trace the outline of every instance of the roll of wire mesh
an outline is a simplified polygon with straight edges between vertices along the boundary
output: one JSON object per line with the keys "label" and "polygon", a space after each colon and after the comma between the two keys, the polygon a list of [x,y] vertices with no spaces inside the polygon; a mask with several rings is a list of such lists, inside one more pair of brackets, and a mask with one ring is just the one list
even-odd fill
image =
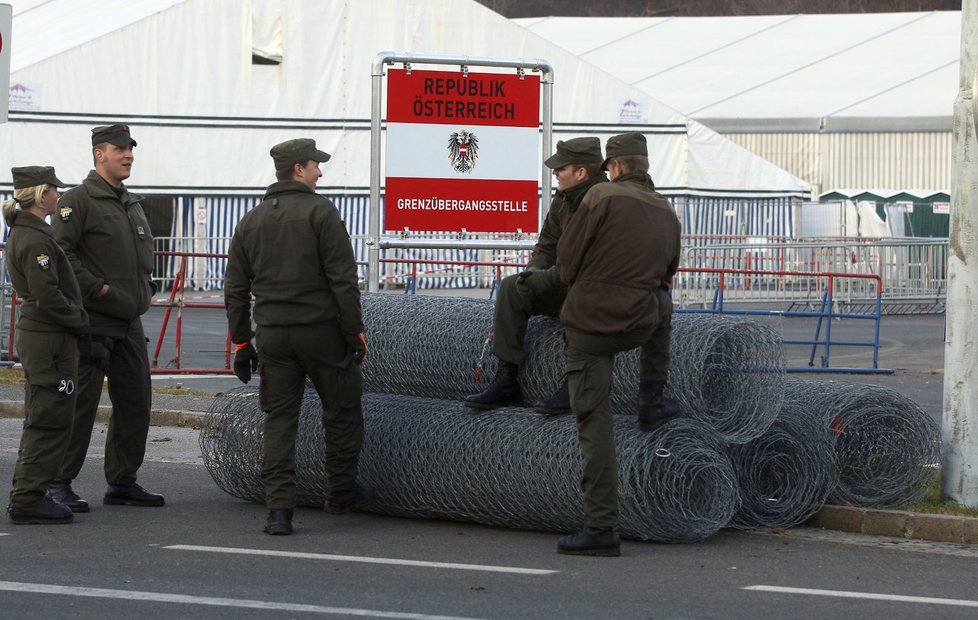
{"label": "roll of wire mesh", "polygon": [[833,455],[833,442],[820,420],[810,414],[810,396],[806,391],[798,389],[800,381],[788,380],[783,405],[778,417],[763,435],[744,444],[730,445],[729,452],[738,481],[741,503],[729,526],[741,529],[754,530],[792,527],[805,521],[819,510],[836,485],[836,476]]}
{"label": "roll of wire mesh", "polygon": [[940,427],[936,421],[912,400],[889,388],[879,386],[826,381],[816,382],[792,381],[789,385],[795,399],[801,403],[808,403],[810,415],[818,418],[834,440],[833,454],[838,482],[828,499],[829,503],[867,507],[892,508],[919,500],[933,487],[939,477],[942,456]]}
{"label": "roll of wire mesh", "polygon": [[[458,402],[387,394],[364,395],[364,443],[359,465],[359,482],[371,490],[370,512],[400,516],[447,519],[526,529],[570,531],[584,525],[580,482],[582,462],[574,420],[571,416],[548,417],[517,407],[476,414]],[[630,538],[668,542],[689,542],[705,539],[727,524],[739,502],[734,473],[717,434],[705,424],[691,419],[675,421],[652,433],[638,432],[634,418],[616,417],[614,429],[618,455],[621,535]],[[241,499],[260,502],[265,498],[260,478],[262,418],[256,390],[245,385],[216,398],[201,431],[201,446],[206,467],[220,488]],[[328,491],[319,399],[313,391],[305,391],[299,423],[295,468],[299,505],[322,506]]]}
{"label": "roll of wire mesh", "polygon": [[[363,366],[365,391],[454,400],[482,391],[495,375],[498,361],[492,353],[493,311],[492,302],[465,298],[363,294],[363,308],[371,359]],[[761,435],[777,416],[783,395],[784,351],[780,337],[773,328],[745,318],[725,315],[674,314],[672,321],[672,352],[667,395],[678,400],[685,415],[710,424],[729,443],[743,443]],[[526,405],[549,396],[562,382],[565,361],[563,331],[557,318],[536,315],[530,320],[525,340],[526,361],[521,366],[519,380]],[[638,349],[616,356],[611,406],[616,414],[634,415],[636,411],[640,364]]]}

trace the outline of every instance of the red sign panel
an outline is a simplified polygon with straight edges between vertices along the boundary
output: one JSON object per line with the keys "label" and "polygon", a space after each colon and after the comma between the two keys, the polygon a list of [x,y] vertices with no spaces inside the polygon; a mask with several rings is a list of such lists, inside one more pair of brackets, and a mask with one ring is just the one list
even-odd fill
{"label": "red sign panel", "polygon": [[541,161],[539,138],[540,90],[539,77],[504,74],[468,74],[446,71],[390,70],[388,91],[385,230],[500,232],[536,232],[538,224],[538,192]]}

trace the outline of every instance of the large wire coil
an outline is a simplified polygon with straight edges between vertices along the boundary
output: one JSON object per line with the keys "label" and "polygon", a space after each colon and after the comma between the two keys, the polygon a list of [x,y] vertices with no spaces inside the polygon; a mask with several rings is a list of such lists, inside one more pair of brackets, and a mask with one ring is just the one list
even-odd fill
{"label": "large wire coil", "polygon": [[808,403],[810,414],[816,416],[834,439],[834,458],[838,482],[828,499],[829,503],[867,507],[892,508],[919,500],[933,487],[940,475],[942,455],[940,427],[934,419],[909,398],[889,388],[872,385],[824,381],[807,383],[798,393],[800,403]]}
{"label": "large wire coil", "polygon": [[[490,301],[465,298],[379,294],[364,294],[362,302],[371,358],[363,367],[365,391],[460,401],[468,395],[482,391],[495,375],[498,362],[492,353],[493,307]],[[674,313],[668,394],[677,400],[686,414],[710,424],[728,443],[743,443],[761,435],[777,416],[783,396],[784,347],[775,329],[744,317]],[[562,381],[565,364],[563,330],[557,318],[536,315],[530,319],[525,340],[526,359],[520,370],[519,379],[525,405],[549,396]],[[611,408],[615,414],[634,415],[636,411],[640,364],[638,349],[616,356]]]}
{"label": "large wire coil", "polygon": [[[367,511],[406,517],[449,519],[522,529],[570,531],[584,524],[580,483],[582,463],[576,427],[572,416],[548,417],[520,408],[499,409],[486,413],[474,413],[458,402],[383,394],[364,395],[364,443],[359,466],[359,481],[373,492]],[[727,524],[737,508],[739,500],[734,473],[717,434],[704,423],[680,419],[652,433],[639,432],[634,418],[616,417],[614,424],[620,484],[620,532],[627,538],[668,542],[690,542],[705,539]],[[265,498],[260,474],[263,417],[255,389],[244,386],[216,398],[200,434],[205,466],[220,488],[238,498],[259,502]],[[328,491],[320,403],[315,392],[306,391],[302,404],[296,450],[296,480],[299,505],[322,506]]]}
{"label": "large wire coil", "polygon": [[791,527],[803,523],[820,509],[837,483],[832,441],[824,426],[807,411],[809,397],[806,390],[798,389],[803,382],[789,380],[786,384],[785,399],[778,417],[762,436],[744,444],[729,446],[730,457],[738,478],[741,504],[729,525],[740,529],[755,530]]}

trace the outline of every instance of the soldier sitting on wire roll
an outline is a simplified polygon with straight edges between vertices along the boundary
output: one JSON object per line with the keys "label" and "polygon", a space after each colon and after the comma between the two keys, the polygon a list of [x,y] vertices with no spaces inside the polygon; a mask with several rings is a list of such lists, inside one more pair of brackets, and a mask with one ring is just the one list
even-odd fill
{"label": "soldier sitting on wire roll", "polygon": [[[467,406],[478,409],[491,409],[502,406],[521,404],[522,399],[518,379],[518,371],[525,358],[524,339],[529,319],[533,315],[558,316],[567,294],[567,287],[556,275],[556,251],[558,242],[588,190],[607,179],[601,169],[603,160],[599,138],[582,137],[558,142],[555,154],[543,163],[552,170],[557,183],[557,188],[544,224],[525,271],[505,278],[501,281],[495,310],[493,352],[499,360],[499,366],[494,379],[483,392],[469,396],[464,400]],[[548,398],[535,404],[535,409],[543,414],[558,415],[571,413],[567,383],[565,379],[556,392]],[[531,280],[524,277],[525,272],[545,272]]]}

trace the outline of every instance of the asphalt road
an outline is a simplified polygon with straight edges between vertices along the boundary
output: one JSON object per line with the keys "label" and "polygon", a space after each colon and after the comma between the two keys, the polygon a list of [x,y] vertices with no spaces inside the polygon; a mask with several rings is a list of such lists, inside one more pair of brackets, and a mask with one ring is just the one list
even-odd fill
{"label": "asphalt road", "polygon": [[[967,546],[878,538],[795,528],[784,533],[750,534],[724,531],[698,544],[670,545],[625,541],[621,558],[583,558],[555,554],[557,533],[518,531],[448,522],[401,519],[363,514],[332,516],[315,509],[297,509],[293,537],[270,537],[260,532],[266,510],[224,494],[203,467],[196,429],[153,427],[139,482],[168,498],[163,509],[101,506],[104,425],[96,428],[89,460],[74,488],[92,502],[92,511],[63,526],[15,526],[0,522],[0,618],[304,618],[308,617],[467,618],[835,618],[845,615],[863,618],[974,618],[978,612],[978,550]],[[894,375],[840,375],[831,379],[888,385],[914,398],[939,419],[943,356],[943,317],[886,317],[883,322],[880,365],[898,369]],[[184,317],[184,362],[210,365],[221,359],[225,325],[220,311],[186,310]],[[16,455],[21,420],[0,418],[0,479],[8,480]],[[155,377],[155,383],[217,392],[238,384],[234,377]],[[155,396],[156,407],[205,408],[210,398]],[[158,334],[159,311],[154,309],[146,319],[147,334]],[[805,334],[811,328],[781,319],[785,333]]]}
{"label": "asphalt road", "polygon": [[[140,481],[149,488],[166,494],[165,508],[102,507],[101,455],[105,426],[98,426],[88,462],[75,488],[92,502],[92,512],[80,515],[72,525],[39,527],[0,523],[0,615],[4,618],[89,618],[124,617],[168,618],[445,617],[484,618],[835,618],[845,615],[863,618],[960,618],[975,617],[978,550],[959,545],[914,542],[795,529],[782,534],[748,534],[725,531],[698,544],[670,545],[625,541],[621,558],[588,558],[557,555],[555,533],[518,531],[439,521],[410,520],[359,514],[331,516],[314,509],[297,509],[293,537],[270,537],[260,532],[265,508],[227,496],[214,484],[203,466],[194,429],[153,427]],[[0,471],[9,472],[15,458],[19,420],[0,419]]]}

